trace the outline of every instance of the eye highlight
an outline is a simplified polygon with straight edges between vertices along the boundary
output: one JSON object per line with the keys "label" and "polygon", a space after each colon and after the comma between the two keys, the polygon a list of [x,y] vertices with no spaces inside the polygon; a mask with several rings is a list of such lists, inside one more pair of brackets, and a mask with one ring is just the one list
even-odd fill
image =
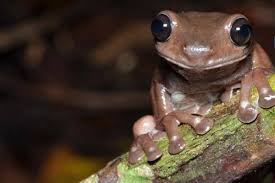
{"label": "eye highlight", "polygon": [[151,25],[151,30],[153,37],[154,35],[155,40],[159,42],[163,42],[167,41],[171,34],[171,21],[169,17],[163,14],[161,14],[157,16],[156,17],[152,22]]}
{"label": "eye highlight", "polygon": [[240,46],[244,46],[250,43],[252,36],[252,29],[248,21],[244,18],[240,18],[236,20],[235,21],[232,25],[230,32],[230,36],[232,41],[237,45]]}

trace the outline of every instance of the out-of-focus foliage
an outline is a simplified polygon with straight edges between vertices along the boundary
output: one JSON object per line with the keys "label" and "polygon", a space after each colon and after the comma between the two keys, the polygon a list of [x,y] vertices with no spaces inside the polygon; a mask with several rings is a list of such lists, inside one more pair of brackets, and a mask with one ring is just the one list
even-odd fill
{"label": "out-of-focus foliage", "polygon": [[41,170],[41,174],[39,177],[37,182],[46,183],[61,183],[59,182],[73,183],[78,182],[81,177],[85,178],[85,177],[89,176],[91,172],[95,172],[99,169],[103,167],[107,159],[102,157],[91,157],[81,156],[73,152],[67,147],[60,145],[53,149],[46,161],[44,165]]}

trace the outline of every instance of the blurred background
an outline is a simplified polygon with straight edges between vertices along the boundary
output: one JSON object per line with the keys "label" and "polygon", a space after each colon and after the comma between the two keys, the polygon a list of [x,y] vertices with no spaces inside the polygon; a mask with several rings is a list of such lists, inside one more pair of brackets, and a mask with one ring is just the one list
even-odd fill
{"label": "blurred background", "polygon": [[201,0],[171,1],[143,0],[135,1],[119,0],[115,1],[105,0],[96,1],[88,0],[1,0],[0,13],[0,143],[0,183],[8,183],[66,183],[77,182],[94,173],[115,157],[127,151],[132,140],[131,127],[135,120],[143,115],[152,113],[148,93],[153,70],[159,61],[159,57],[155,54],[150,29],[151,19],[161,10],[168,9],[179,11],[195,10],[200,11],[220,11],[230,13],[240,12],[246,15],[253,24],[256,38],[275,62],[274,38],[275,34],[275,1],[269,0],[249,0],[227,1],[215,0],[209,1]]}

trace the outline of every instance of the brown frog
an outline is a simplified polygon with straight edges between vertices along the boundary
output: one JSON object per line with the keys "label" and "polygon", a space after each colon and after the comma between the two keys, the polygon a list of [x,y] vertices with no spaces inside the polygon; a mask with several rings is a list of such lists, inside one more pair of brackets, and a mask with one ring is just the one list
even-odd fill
{"label": "brown frog", "polygon": [[257,88],[259,95],[258,105],[263,108],[269,108],[275,105],[275,93],[271,88],[267,80],[268,75],[274,72],[272,64],[266,53],[260,45],[254,40],[251,26],[248,20],[244,15],[238,14],[231,15],[222,13],[212,12],[185,12],[177,13],[170,11],[162,11],[156,16],[151,25],[151,30],[154,37],[156,50],[163,60],[156,71],[152,80],[151,91],[151,96],[154,112],[154,116],[149,115],[143,117],[134,123],[133,130],[135,139],[130,149],[129,156],[129,162],[134,165],[143,157],[144,152],[147,157],[148,161],[153,161],[161,157],[162,153],[156,145],[154,141],[160,137],[165,131],[169,140],[169,154],[175,154],[179,153],[185,148],[185,142],[179,133],[178,126],[183,123],[191,125],[197,134],[205,134],[213,127],[213,120],[206,117],[211,109],[213,103],[217,101],[228,102],[232,96],[234,90],[240,88],[240,101],[238,113],[239,120],[244,123],[250,123],[256,120],[259,113],[256,106],[252,105],[250,99],[250,93],[253,86]]}

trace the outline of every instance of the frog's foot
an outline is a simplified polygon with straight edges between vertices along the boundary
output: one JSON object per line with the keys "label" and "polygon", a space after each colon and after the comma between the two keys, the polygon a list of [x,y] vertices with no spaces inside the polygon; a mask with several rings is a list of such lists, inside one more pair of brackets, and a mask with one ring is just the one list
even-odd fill
{"label": "frog's foot", "polygon": [[212,119],[208,118],[200,117],[196,117],[199,122],[196,124],[194,124],[194,128],[196,131],[196,133],[201,135],[206,133],[211,129],[212,129],[214,123]]}
{"label": "frog's foot", "polygon": [[136,137],[135,141],[131,147],[129,153],[129,158],[128,160],[130,164],[135,164],[137,163],[143,158],[144,154],[144,152],[146,156],[148,161],[153,161],[159,158],[162,154],[158,147],[156,145],[152,138],[151,138],[149,134],[145,134],[137,137]]}
{"label": "frog's foot", "polygon": [[257,117],[259,113],[256,108],[257,107],[255,107],[246,101],[241,101],[240,107],[239,108],[238,117],[241,122],[246,123],[250,123],[256,120]]}
{"label": "frog's foot", "polygon": [[177,136],[175,135],[171,140],[170,138],[169,146],[169,150],[168,148],[169,153],[173,155],[176,154],[180,153],[185,147],[186,146],[185,142],[181,136]]}
{"label": "frog's foot", "polygon": [[180,122],[181,123],[188,124],[190,125],[195,129],[196,133],[201,135],[206,133],[211,129],[212,129],[214,122],[212,119],[204,117],[205,116],[195,115],[191,114],[180,111],[175,111],[174,114],[176,117]]}
{"label": "frog's foot", "polygon": [[168,150],[170,154],[177,154],[181,152],[184,148],[186,146],[185,142],[179,133],[178,127],[180,123],[174,115],[168,115],[163,118],[162,123],[163,124],[169,140],[169,148]]}
{"label": "frog's foot", "polygon": [[160,138],[162,133],[156,130],[155,127],[156,125],[153,116],[145,116],[136,121],[133,127],[134,137],[135,135],[135,140],[130,150],[129,155],[129,160],[128,158],[129,163],[134,164],[141,160],[144,154],[144,152],[146,156],[148,161],[153,161],[161,157],[162,153],[161,152],[154,142],[155,138]]}
{"label": "frog's foot", "polygon": [[140,145],[135,141],[132,145],[129,152],[129,158],[128,160],[130,164],[135,164],[137,163],[143,158],[144,154],[144,153]]}
{"label": "frog's foot", "polygon": [[260,107],[265,108],[269,108],[275,106],[275,93],[270,86],[268,82],[268,76],[269,72],[261,68],[257,68],[253,70],[253,81],[259,93],[259,98],[258,103]]}
{"label": "frog's foot", "polygon": [[179,132],[178,127],[181,123],[183,123],[191,125],[195,130],[197,134],[204,134],[208,132],[213,126],[213,120],[211,119],[196,115],[189,114],[181,111],[175,111],[165,117],[162,121],[163,124],[169,140],[169,153],[172,154],[177,154],[181,152],[184,148],[186,145],[185,141],[184,141]]}
{"label": "frog's foot", "polygon": [[137,142],[139,143],[142,148],[146,156],[148,161],[153,161],[159,158],[162,154],[158,147],[156,145],[152,138],[151,138],[149,134],[143,134],[145,135],[140,135],[142,136],[137,137]]}
{"label": "frog's foot", "polygon": [[261,93],[260,91],[260,93],[258,103],[260,107],[265,108],[270,108],[274,106],[275,106],[275,92],[271,90],[267,90],[267,91]]}
{"label": "frog's foot", "polygon": [[184,110],[185,113],[198,115],[201,116],[205,116],[211,111],[213,104],[209,102],[210,103],[204,104],[202,105],[198,103],[199,104],[193,105],[195,106],[186,110]]}

